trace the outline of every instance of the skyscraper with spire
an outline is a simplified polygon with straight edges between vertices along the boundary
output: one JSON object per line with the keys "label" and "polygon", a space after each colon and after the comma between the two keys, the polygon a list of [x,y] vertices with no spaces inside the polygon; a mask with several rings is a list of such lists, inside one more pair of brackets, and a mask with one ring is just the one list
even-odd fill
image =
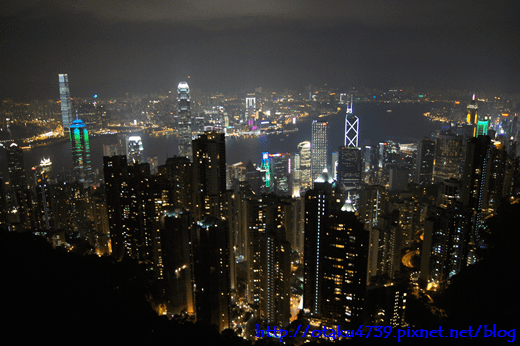
{"label": "skyscraper with spire", "polygon": [[361,184],[362,161],[361,148],[359,148],[359,118],[353,114],[352,109],[353,100],[351,96],[351,99],[347,106],[345,122],[345,144],[339,148],[339,154],[336,180],[339,182],[342,189],[346,188],[350,186],[355,186]]}
{"label": "skyscraper with spire", "polygon": [[178,121],[177,126],[179,137],[179,156],[184,157],[188,157],[191,161],[192,155],[192,149],[191,145],[192,140],[191,121],[191,98],[189,85],[184,80],[178,84],[177,91],[177,109]]}
{"label": "skyscraper with spire", "polygon": [[352,113],[353,107],[352,108],[353,101],[352,96],[350,103],[347,103],[347,108],[345,122],[345,140],[344,145],[347,147],[354,147],[359,148],[359,118]]}

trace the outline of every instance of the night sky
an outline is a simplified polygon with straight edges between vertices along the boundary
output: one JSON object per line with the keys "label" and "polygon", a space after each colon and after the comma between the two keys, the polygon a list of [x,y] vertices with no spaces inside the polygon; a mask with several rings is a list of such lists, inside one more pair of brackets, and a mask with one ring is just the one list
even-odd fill
{"label": "night sky", "polygon": [[190,75],[190,86],[205,91],[254,91],[254,87],[303,89],[308,84],[341,87],[362,86],[380,88],[408,87],[427,88],[451,88],[502,93],[520,92],[519,19],[514,1],[490,1],[468,0],[457,1],[323,0],[276,1],[262,0],[132,0],[124,1],[102,0],[34,0],[18,1],[4,0],[0,5],[0,100],[8,97],[18,100],[58,98],[58,73],[68,73],[72,97],[100,96],[114,98],[129,93],[167,92]]}

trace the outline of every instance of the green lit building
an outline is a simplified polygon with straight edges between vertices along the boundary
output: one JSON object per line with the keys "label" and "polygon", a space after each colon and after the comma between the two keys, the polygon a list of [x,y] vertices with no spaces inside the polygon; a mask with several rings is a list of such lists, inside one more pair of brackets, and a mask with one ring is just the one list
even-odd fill
{"label": "green lit building", "polygon": [[486,115],[482,120],[478,120],[477,125],[476,132],[476,136],[474,137],[485,136],[486,136],[488,132],[489,124],[489,116]]}
{"label": "green lit building", "polygon": [[86,186],[93,184],[90,152],[89,135],[85,124],[80,119],[76,118],[70,127],[70,134],[71,150],[74,169],[75,176],[77,180]]}

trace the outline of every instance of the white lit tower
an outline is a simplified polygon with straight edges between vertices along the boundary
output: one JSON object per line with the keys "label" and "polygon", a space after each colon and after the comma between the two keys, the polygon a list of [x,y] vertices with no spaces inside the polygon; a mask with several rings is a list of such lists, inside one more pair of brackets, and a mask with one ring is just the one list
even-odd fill
{"label": "white lit tower", "polygon": [[352,97],[350,103],[347,103],[347,108],[345,122],[345,141],[344,145],[347,147],[359,147],[358,142],[359,136],[359,118],[353,114],[352,109],[353,100]]}
{"label": "white lit tower", "polygon": [[144,163],[143,154],[144,149],[143,147],[142,140],[140,136],[130,136],[126,138],[126,147],[125,145],[126,150],[127,162],[133,164],[139,164]]}
{"label": "white lit tower", "polygon": [[351,101],[347,105],[347,109],[345,121],[345,145],[339,148],[339,152],[337,172],[337,180],[340,184],[340,188],[344,189],[361,184],[362,168],[362,161],[361,150],[358,145],[359,141],[359,118],[352,113],[352,107],[353,101],[351,96]]}
{"label": "white lit tower", "polygon": [[62,125],[64,134],[68,134],[73,121],[72,110],[72,103],[71,103],[69,87],[68,76],[67,74],[59,74],[59,84],[60,104],[62,116]]}
{"label": "white lit tower", "polygon": [[257,108],[255,94],[247,94],[246,101],[245,122],[248,123],[252,120],[250,119],[256,115]]}
{"label": "white lit tower", "polygon": [[316,180],[327,166],[328,133],[328,123],[325,121],[320,121],[314,120],[311,127],[312,131],[311,148],[311,176],[312,184]]}
{"label": "white lit tower", "polygon": [[192,151],[191,144],[192,140],[191,123],[191,106],[190,104],[191,100],[190,91],[189,87],[187,83],[183,81],[178,84],[177,93],[177,106],[178,122],[177,126],[179,137],[179,156],[184,157],[188,157],[191,161],[192,155]]}

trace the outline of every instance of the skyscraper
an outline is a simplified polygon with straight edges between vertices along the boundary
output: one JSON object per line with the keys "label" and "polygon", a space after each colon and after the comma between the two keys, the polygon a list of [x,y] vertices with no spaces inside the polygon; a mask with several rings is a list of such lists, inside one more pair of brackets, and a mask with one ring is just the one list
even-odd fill
{"label": "skyscraper", "polygon": [[352,113],[352,98],[350,103],[347,107],[347,111],[345,121],[345,140],[344,145],[347,147],[358,147],[359,137],[359,118]]}
{"label": "skyscraper", "polygon": [[74,169],[79,182],[83,183],[84,185],[88,185],[92,183],[92,172],[90,154],[90,150],[89,135],[85,125],[81,119],[75,119],[70,127],[70,135],[71,149]]}
{"label": "skyscraper", "polygon": [[8,202],[7,204],[9,208],[16,208],[18,220],[24,227],[29,226],[29,220],[27,216],[30,212],[30,204],[26,198],[27,183],[24,164],[23,151],[17,144],[13,142],[9,146],[6,153],[7,159],[9,182],[10,182],[9,187]]}
{"label": "skyscraper", "polygon": [[70,97],[69,85],[68,78],[68,74],[59,74],[59,86],[60,102],[62,117],[62,125],[64,134],[67,134],[73,121],[72,112],[72,103]]}
{"label": "skyscraper", "polygon": [[191,145],[192,140],[191,123],[191,102],[190,89],[187,83],[183,81],[178,84],[177,91],[177,106],[178,122],[177,126],[179,137],[179,156],[183,156],[187,157],[191,159],[192,155]]}
{"label": "skyscraper", "polygon": [[311,142],[305,141],[298,144],[298,147],[300,155],[299,173],[300,179],[300,191],[304,191],[310,189],[312,185],[311,176]]}
{"label": "skyscraper", "polygon": [[130,164],[137,163],[137,164],[144,163],[143,152],[144,148],[143,147],[142,140],[140,136],[130,136],[126,138],[126,144],[125,146],[126,150],[127,160]]}
{"label": "skyscraper", "polygon": [[488,131],[490,119],[491,118],[487,115],[482,118],[482,120],[477,120],[477,125],[476,130],[475,137],[484,136],[488,135]]}
{"label": "skyscraper", "polygon": [[468,110],[467,117],[467,123],[476,125],[478,120],[478,106],[475,99],[475,94],[473,94],[473,98],[472,99],[469,103],[467,107],[467,112]]}
{"label": "skyscraper", "polygon": [[415,183],[422,185],[427,185],[432,183],[434,162],[435,156],[435,142],[427,138],[423,139],[418,142],[417,159],[416,170]]}
{"label": "skyscraper", "polygon": [[436,152],[434,164],[434,182],[440,182],[444,179],[455,178],[459,179],[459,165],[461,160],[462,146],[462,137],[455,134],[442,133],[438,135],[436,145]]}
{"label": "skyscraper", "polygon": [[231,285],[230,270],[230,248],[228,223],[223,221],[219,218],[215,218],[210,216],[206,216],[194,226],[190,242],[192,249],[194,267],[195,297],[197,320],[202,323],[216,325],[220,332],[225,329],[230,327],[230,289]]}
{"label": "skyscraper", "polygon": [[255,116],[257,108],[256,103],[256,98],[254,93],[252,94],[247,94],[246,101],[245,120],[244,122],[249,124],[249,120],[253,117]]}
{"label": "skyscraper", "polygon": [[328,137],[328,123],[324,121],[320,121],[314,120],[312,124],[312,130],[311,153],[311,178],[313,183],[316,180],[323,171],[323,170],[327,168],[327,159]]}
{"label": "skyscraper", "polygon": [[330,177],[324,172],[315,183],[313,189],[308,191],[305,197],[305,211],[304,278],[303,307],[309,312],[312,317],[321,319],[321,322],[327,325],[359,325],[362,321],[362,312],[365,294],[368,258],[369,232],[363,229],[363,225],[347,203],[342,207],[332,186]]}
{"label": "skyscraper", "polygon": [[337,180],[341,188],[361,185],[362,162],[361,149],[357,147],[352,147],[342,146],[339,150],[338,167]]}
{"label": "skyscraper", "polygon": [[196,221],[200,221],[204,216],[209,215],[218,218],[222,217],[223,195],[226,189],[226,168],[225,145],[225,136],[223,133],[209,132],[204,132],[204,134],[199,135],[198,138],[193,140],[193,161],[194,201],[193,210]]}

